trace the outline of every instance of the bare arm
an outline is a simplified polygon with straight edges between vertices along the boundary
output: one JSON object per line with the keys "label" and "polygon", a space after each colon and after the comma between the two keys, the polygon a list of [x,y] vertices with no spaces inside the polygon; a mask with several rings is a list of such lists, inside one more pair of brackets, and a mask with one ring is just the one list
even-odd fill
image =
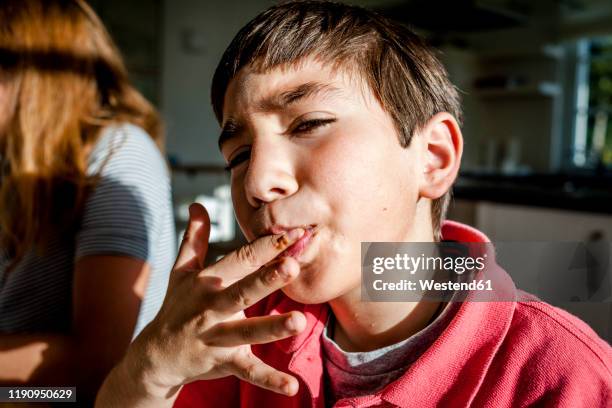
{"label": "bare arm", "polygon": [[150,268],[144,261],[122,256],[108,256],[88,256],[79,260],[75,266],[73,296],[73,329],[71,334],[20,334],[0,335],[0,383],[8,384],[53,385],[76,385],[80,395],[86,394],[93,395],[108,372],[119,360],[129,345],[148,278]]}

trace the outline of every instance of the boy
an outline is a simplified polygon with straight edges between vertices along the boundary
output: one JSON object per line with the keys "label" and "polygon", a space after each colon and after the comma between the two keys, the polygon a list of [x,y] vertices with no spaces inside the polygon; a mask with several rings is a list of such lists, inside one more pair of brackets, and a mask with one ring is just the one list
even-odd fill
{"label": "boy", "polygon": [[213,78],[212,103],[223,130],[218,143],[231,171],[232,194],[237,220],[250,243],[210,267],[203,267],[208,231],[207,215],[201,206],[191,206],[190,224],[173,272],[164,306],[156,318],[133,343],[127,355],[108,378],[98,397],[98,406],[259,407],[390,406],[432,407],[437,406],[607,406],[612,394],[612,359],[610,347],[577,318],[546,304],[516,290],[504,272],[497,289],[518,299],[510,302],[363,302],[360,297],[360,241],[414,242],[452,241],[487,242],[484,234],[455,222],[442,222],[450,188],[458,172],[462,149],[458,95],[438,60],[413,32],[364,9],[326,2],[294,2],[270,8],[243,27],[226,51]]}

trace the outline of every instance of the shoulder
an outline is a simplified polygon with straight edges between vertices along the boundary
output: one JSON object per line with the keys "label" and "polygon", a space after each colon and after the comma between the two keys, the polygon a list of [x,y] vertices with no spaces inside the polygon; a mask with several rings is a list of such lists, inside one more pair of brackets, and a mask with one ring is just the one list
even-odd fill
{"label": "shoulder", "polygon": [[165,172],[167,171],[164,158],[151,136],[141,128],[135,125],[126,123],[109,126],[103,129],[89,157],[89,173],[94,174],[100,172],[108,173],[113,172],[113,168],[118,167],[122,168],[126,167],[132,171],[136,170],[140,167],[149,170],[157,168],[158,171]]}
{"label": "shoulder", "polygon": [[153,139],[145,130],[131,123],[123,123],[106,126],[101,132],[93,152],[111,148],[117,149],[123,146],[137,146],[157,150],[157,148]]}
{"label": "shoulder", "polygon": [[166,258],[173,258],[174,232],[170,176],[165,160],[151,137],[139,127],[127,123],[104,128],[89,156],[88,173],[93,179],[92,188],[87,197],[84,207],[77,238],[76,257],[111,253],[132,256],[140,259],[156,261],[163,258],[163,254],[170,254]]}
{"label": "shoulder", "polygon": [[160,221],[160,217],[171,217],[171,187],[169,170],[163,157],[152,138],[142,129],[129,123],[115,126],[110,126],[104,129],[89,157],[88,172],[94,182],[85,206],[82,225],[85,229],[93,223],[108,226],[110,219],[115,220],[117,227],[123,228],[124,219],[129,215],[135,219],[144,218],[149,224]]}
{"label": "shoulder", "polygon": [[535,340],[546,344],[554,350],[572,351],[571,355],[576,355],[576,359],[600,366],[612,377],[612,349],[608,343],[597,335],[591,327],[577,317],[566,311],[542,301],[534,296],[518,290],[519,298],[516,307],[511,328],[519,337],[529,336]]}
{"label": "shoulder", "polygon": [[496,364],[503,369],[504,375],[516,378],[512,381],[519,384],[518,389],[526,390],[539,395],[555,394],[566,395],[570,399],[581,394],[586,398],[598,398],[602,395],[612,397],[612,349],[608,343],[602,339],[585,323],[575,316],[561,309],[546,303],[527,293],[518,290],[518,299],[510,325],[496,356]]}

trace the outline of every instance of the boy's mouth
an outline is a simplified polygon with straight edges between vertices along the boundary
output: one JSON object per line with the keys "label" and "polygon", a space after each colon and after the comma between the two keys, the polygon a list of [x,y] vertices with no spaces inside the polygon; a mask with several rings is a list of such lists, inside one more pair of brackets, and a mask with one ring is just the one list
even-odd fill
{"label": "boy's mouth", "polygon": [[311,241],[314,235],[316,229],[315,225],[310,227],[306,227],[304,235],[297,241],[281,253],[279,257],[285,256],[289,256],[294,258],[298,258],[301,253],[303,253],[306,248]]}

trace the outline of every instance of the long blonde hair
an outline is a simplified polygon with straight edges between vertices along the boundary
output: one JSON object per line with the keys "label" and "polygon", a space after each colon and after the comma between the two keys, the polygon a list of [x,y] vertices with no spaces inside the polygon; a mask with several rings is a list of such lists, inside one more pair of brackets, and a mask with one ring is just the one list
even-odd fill
{"label": "long blonde hair", "polygon": [[0,242],[14,260],[19,260],[30,249],[44,249],[51,239],[70,236],[76,230],[84,202],[95,182],[95,178],[87,175],[88,156],[102,129],[111,124],[128,122],[141,127],[162,147],[161,122],[155,109],[128,81],[128,75],[118,50],[95,12],[83,0],[3,0],[0,4],[0,73],[9,102],[0,108],[5,110],[6,124],[0,128],[0,157],[2,165],[0,179]]}

